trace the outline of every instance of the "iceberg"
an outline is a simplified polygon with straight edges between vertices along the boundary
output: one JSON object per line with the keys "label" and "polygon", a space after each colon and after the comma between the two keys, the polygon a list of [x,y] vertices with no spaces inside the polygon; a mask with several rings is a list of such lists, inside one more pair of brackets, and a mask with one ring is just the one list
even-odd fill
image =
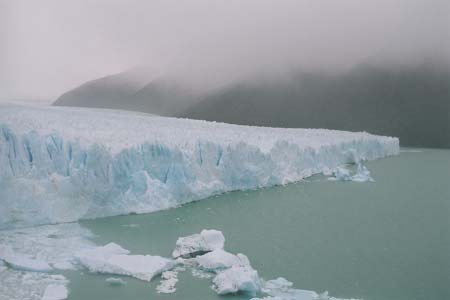
{"label": "iceberg", "polygon": [[76,221],[82,219],[101,217],[132,213],[146,213],[174,207],[217,194],[235,190],[247,190],[299,181],[306,177],[335,169],[339,166],[361,160],[372,160],[399,153],[399,139],[391,137],[378,136],[363,132],[350,132],[320,129],[291,129],[243,126],[203,121],[162,117],[140,113],[86,108],[32,106],[2,103],[0,107],[0,228],[8,228]]}
{"label": "iceberg", "polygon": [[170,293],[174,293],[176,290],[176,284],[178,281],[178,273],[179,271],[183,271],[186,269],[179,267],[175,268],[175,269],[163,272],[161,275],[161,280],[159,284],[156,288],[157,292],[166,294]]}
{"label": "iceberg", "polygon": [[196,261],[201,268],[207,271],[216,272],[229,268],[234,265],[244,264],[249,261],[245,256],[241,254],[235,255],[225,251],[221,249],[219,249],[208,253],[201,256],[197,256]]}
{"label": "iceberg", "polygon": [[96,273],[101,273],[123,275],[130,276],[145,281],[150,281],[153,277],[173,268],[176,263],[172,260],[158,256],[144,255],[129,255],[129,251],[114,243],[110,243],[104,246],[98,247],[91,250],[85,250],[77,254],[76,255],[80,263],[90,271]]}
{"label": "iceberg", "polygon": [[[241,292],[254,295],[261,289],[261,281],[256,270],[252,268],[248,259],[245,255],[241,254],[235,255],[223,250],[225,239],[221,231],[203,229],[201,233],[179,238],[176,243],[176,247],[173,252],[173,256],[178,257],[178,262],[187,266],[193,267],[193,276],[203,278],[209,278],[206,272],[212,272],[217,274],[213,279],[213,287],[216,292],[221,295],[225,294]],[[192,256],[197,255],[193,258],[189,258],[185,259],[181,256]]]}
{"label": "iceberg", "polygon": [[253,296],[260,290],[261,286],[260,279],[257,271],[250,267],[250,265],[233,265],[232,267],[221,272],[213,279],[214,287],[218,294],[222,295],[224,294],[242,292],[247,293]]}
{"label": "iceberg", "polygon": [[200,234],[195,234],[184,237],[181,237],[177,239],[175,248],[172,254],[173,258],[182,257],[188,257],[219,249],[223,249],[224,245],[225,239],[221,231],[215,230],[211,230],[203,229]]}

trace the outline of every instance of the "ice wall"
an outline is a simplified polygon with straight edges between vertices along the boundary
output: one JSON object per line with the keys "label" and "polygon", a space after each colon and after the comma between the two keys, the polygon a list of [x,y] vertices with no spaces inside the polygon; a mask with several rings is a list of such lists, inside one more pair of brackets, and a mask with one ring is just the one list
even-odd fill
{"label": "ice wall", "polygon": [[132,213],[143,213],[165,209],[227,191],[251,189],[298,181],[313,174],[330,171],[345,163],[361,160],[371,160],[399,153],[399,142],[397,138],[377,136],[362,132],[356,133],[316,129],[286,129],[242,126],[194,120],[167,118],[128,112],[74,108],[38,107],[0,104],[0,228],[64,222],[82,219]]}

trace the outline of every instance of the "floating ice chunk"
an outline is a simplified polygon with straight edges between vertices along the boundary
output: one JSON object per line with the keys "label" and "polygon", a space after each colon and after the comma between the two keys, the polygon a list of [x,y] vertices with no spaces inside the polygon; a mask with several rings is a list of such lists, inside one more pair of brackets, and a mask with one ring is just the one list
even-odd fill
{"label": "floating ice chunk", "polygon": [[165,271],[170,269],[175,265],[175,261],[158,256],[144,255],[128,255],[129,251],[114,243],[110,243],[102,247],[98,247],[92,250],[86,250],[76,255],[81,264],[87,268],[92,272],[123,275],[131,276],[146,281],[150,281],[155,276]]}
{"label": "floating ice chunk", "polygon": [[200,256],[195,257],[196,261],[201,268],[207,271],[215,272],[219,272],[229,268],[234,265],[249,266],[250,264],[248,259],[245,255],[241,254],[234,255],[221,249],[218,249]]}
{"label": "floating ice chunk", "polygon": [[178,272],[185,269],[175,269],[172,271],[166,271],[161,274],[161,279],[160,283],[156,288],[157,292],[159,293],[163,293],[167,294],[170,293],[174,293],[176,290],[175,286],[178,281]]}
{"label": "floating ice chunk", "polygon": [[194,234],[189,236],[177,238],[179,239],[176,242],[176,246],[172,254],[173,257],[185,257],[194,256],[218,249],[223,249],[224,245],[225,239],[221,231],[215,230],[209,230],[203,229],[200,234]]}
{"label": "floating ice chunk", "polygon": [[289,281],[284,278],[280,277],[279,278],[271,280],[266,281],[260,291],[270,296],[266,297],[260,298],[254,298],[250,300],[345,300],[337,298],[330,297],[327,292],[320,294],[313,291],[292,288],[293,284]]}
{"label": "floating ice chunk", "polygon": [[109,284],[107,285],[114,286],[118,286],[125,285],[126,283],[126,281],[120,278],[111,277],[104,280]]}
{"label": "floating ice chunk", "polygon": [[218,249],[200,256],[196,256],[196,260],[200,267],[204,269],[204,270],[216,272],[229,268],[234,265],[236,265],[241,262],[239,258],[235,255],[225,251],[221,249]]}
{"label": "floating ice chunk", "polygon": [[62,300],[67,299],[69,293],[67,287],[63,284],[49,284],[46,288],[43,295],[41,300]]}
{"label": "floating ice chunk", "polygon": [[[71,224],[48,225],[31,228],[26,228],[0,231],[0,255],[5,250],[1,245],[4,245],[10,249],[5,251],[11,253],[17,256],[20,252],[21,257],[44,262],[52,268],[49,269],[71,270],[76,269],[76,261],[74,257],[74,253],[87,249],[91,249],[95,246],[90,239],[93,233],[77,224],[73,223]],[[47,265],[43,264],[40,268],[48,269]]]}
{"label": "floating ice chunk", "polygon": [[356,174],[352,176],[352,181],[361,182],[374,182],[373,178],[370,176],[370,172],[362,163],[358,163]]}
{"label": "floating ice chunk", "polygon": [[197,269],[193,268],[191,271],[192,276],[197,278],[204,279],[208,279],[213,277],[214,275],[211,273],[210,272],[199,269]]}
{"label": "floating ice chunk", "polygon": [[352,175],[351,171],[345,168],[341,167],[335,168],[337,169],[333,172],[334,178],[331,179],[333,180],[344,181],[367,182],[374,182],[373,178],[370,176],[370,172],[362,163],[358,162],[356,172]]}
{"label": "floating ice chunk", "polygon": [[262,289],[262,292],[274,297],[276,297],[282,300],[319,300],[319,296],[316,292],[307,290],[293,289],[292,286],[293,284],[284,278],[280,277],[279,278],[265,282],[265,283]]}
{"label": "floating ice chunk", "polygon": [[253,269],[248,265],[235,265],[221,272],[213,279],[214,287],[218,294],[226,294],[231,293],[242,292],[247,293],[251,295],[255,295],[261,288],[261,283],[257,271]]}
{"label": "floating ice chunk", "polygon": [[352,180],[352,176],[350,170],[347,169],[342,167],[338,167],[333,173],[334,179],[340,181],[350,181]]}
{"label": "floating ice chunk", "polygon": [[15,269],[20,270],[27,271],[44,272],[48,272],[54,269],[46,262],[42,260],[30,258],[30,256],[25,254],[18,253],[14,251],[9,247],[4,245],[0,245],[0,257],[6,264]]}

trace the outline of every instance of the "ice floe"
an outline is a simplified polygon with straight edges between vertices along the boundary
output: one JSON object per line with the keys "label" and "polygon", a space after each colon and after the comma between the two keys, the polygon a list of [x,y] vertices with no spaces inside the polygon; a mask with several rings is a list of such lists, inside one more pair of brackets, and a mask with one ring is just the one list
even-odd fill
{"label": "ice floe", "polygon": [[[216,272],[229,268],[234,265],[237,265],[243,263],[244,259],[242,254],[235,255],[225,251],[221,249],[218,249],[203,255],[196,257],[196,261],[201,268],[207,271]],[[241,257],[237,256],[240,255]]]}
{"label": "ice floe", "polygon": [[[274,279],[264,282],[261,292],[267,296],[260,298],[253,298],[250,300],[346,300],[329,296],[327,292],[319,294],[314,291],[298,289],[293,288],[293,283],[289,281],[282,277]],[[356,299],[346,299],[349,300],[358,300]]]}
{"label": "ice floe", "polygon": [[41,300],[62,300],[67,299],[67,298],[69,294],[68,290],[65,284],[49,284],[46,288],[43,295]]}
{"label": "ice floe", "polygon": [[221,231],[213,230],[209,230],[203,229],[200,234],[195,234],[184,237],[180,237],[176,242],[175,248],[172,254],[173,257],[186,257],[193,256],[218,249],[223,249],[224,245],[225,239]]}
{"label": "ice floe", "polygon": [[14,252],[10,247],[0,245],[0,259],[4,261],[6,265],[11,267],[17,270],[29,271],[40,272],[48,272],[54,269],[46,262],[42,260],[30,258],[30,256],[28,255]]}
{"label": "ice floe", "polygon": [[172,270],[163,272],[161,275],[161,280],[159,284],[156,288],[157,292],[159,293],[163,293],[167,294],[170,293],[174,293],[176,290],[176,284],[178,281],[178,272],[183,271],[186,269],[181,267],[177,267]]}
{"label": "ice floe", "polygon": [[176,263],[173,260],[158,256],[146,255],[129,255],[129,251],[113,243],[111,243],[104,246],[98,247],[91,250],[87,250],[77,253],[76,256],[81,264],[86,267],[89,271],[96,273],[104,273],[131,276],[146,281],[150,281],[155,276],[174,267]]}
{"label": "ice floe", "polygon": [[[13,270],[15,269],[6,268],[0,271],[0,299],[11,300],[38,300],[45,299],[44,297],[50,297],[53,287],[58,286],[58,290],[63,290],[62,286],[66,289],[66,293],[68,293],[67,287],[68,281],[63,275],[52,275],[47,273],[37,272],[28,272]],[[51,297],[46,299],[52,299]],[[65,299],[64,297],[59,299]]]}

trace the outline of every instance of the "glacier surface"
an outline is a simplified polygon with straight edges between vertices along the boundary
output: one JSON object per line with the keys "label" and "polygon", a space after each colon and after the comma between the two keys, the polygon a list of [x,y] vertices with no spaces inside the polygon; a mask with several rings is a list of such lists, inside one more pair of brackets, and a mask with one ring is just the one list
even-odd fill
{"label": "glacier surface", "polygon": [[160,117],[140,113],[95,109],[31,106],[2,103],[0,109],[0,228],[22,227],[32,225],[75,221],[81,219],[132,213],[143,213],[166,209],[228,191],[252,189],[294,182],[314,174],[328,172],[343,164],[375,159],[399,153],[399,142],[397,138],[377,136],[362,132],[358,133],[317,129],[288,129],[242,126],[194,120]]}

